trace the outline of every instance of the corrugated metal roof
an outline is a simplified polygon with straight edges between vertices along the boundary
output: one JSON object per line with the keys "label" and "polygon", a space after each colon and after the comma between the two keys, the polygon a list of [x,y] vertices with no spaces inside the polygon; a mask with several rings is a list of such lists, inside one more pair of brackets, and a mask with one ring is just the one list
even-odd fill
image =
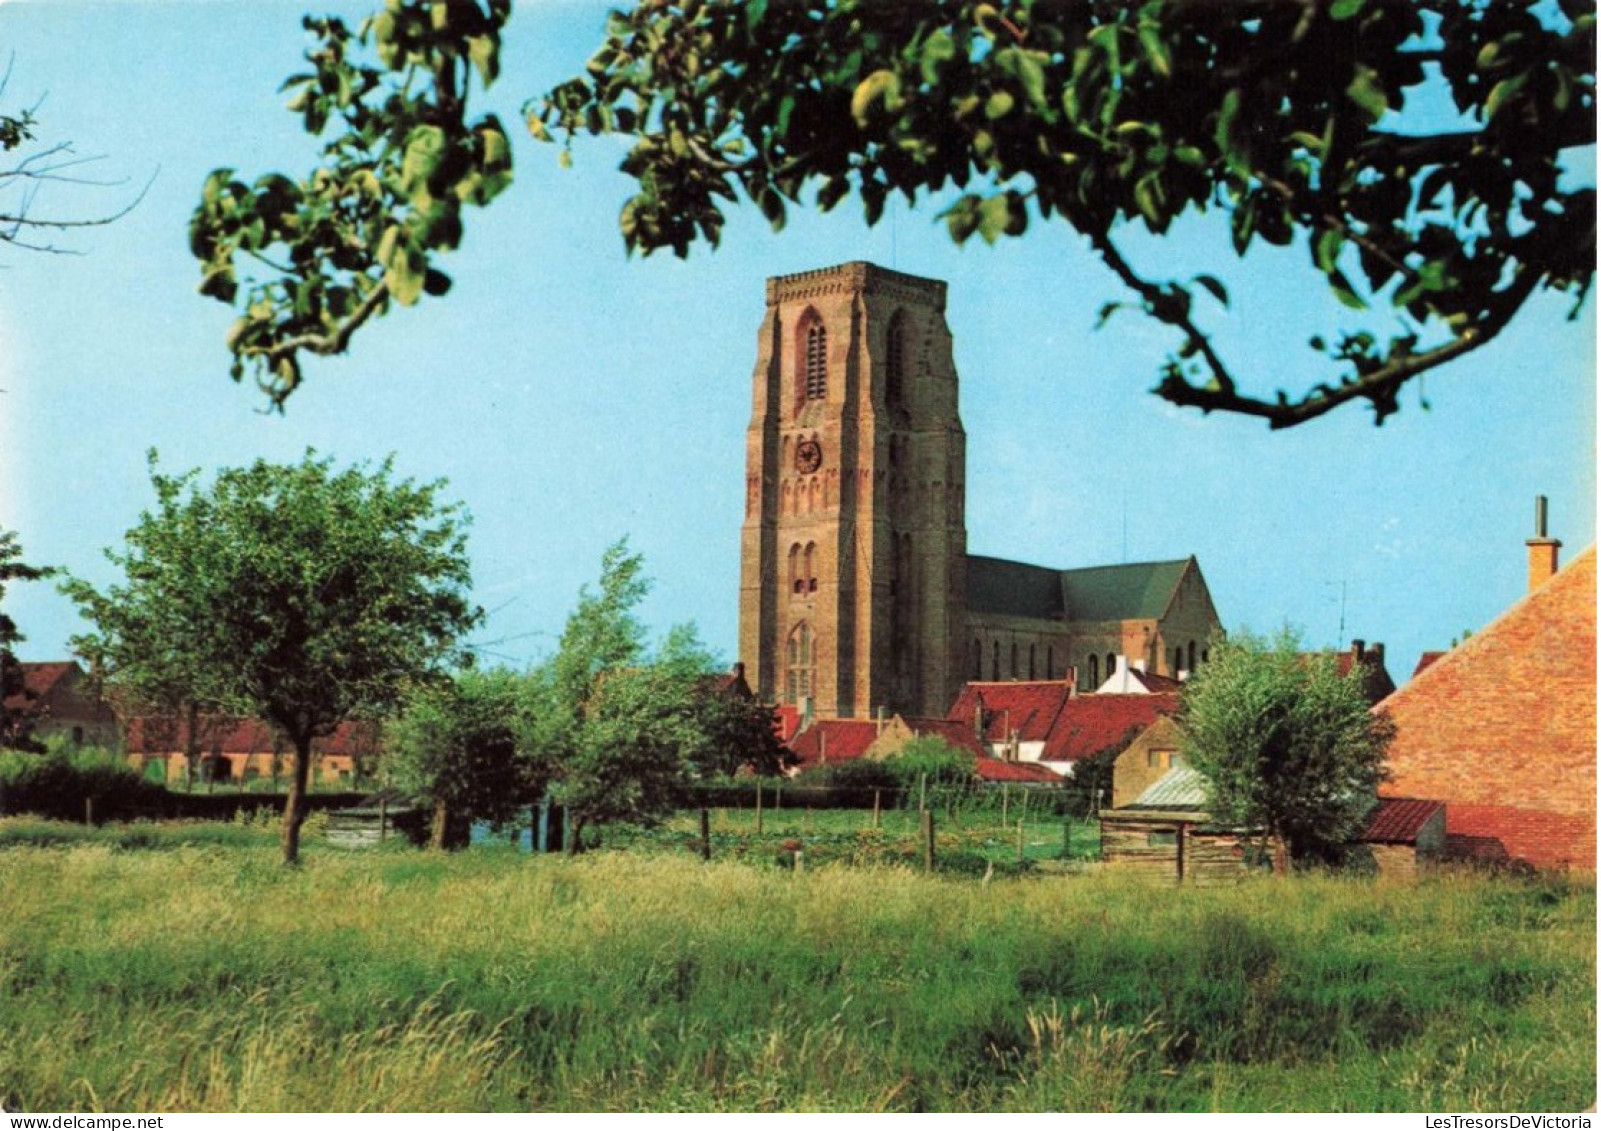
{"label": "corrugated metal roof", "polygon": [[1201,773],[1188,765],[1174,766],[1170,771],[1140,794],[1133,802],[1122,808],[1131,809],[1160,809],[1164,810],[1187,809],[1204,810],[1209,802],[1206,778]]}

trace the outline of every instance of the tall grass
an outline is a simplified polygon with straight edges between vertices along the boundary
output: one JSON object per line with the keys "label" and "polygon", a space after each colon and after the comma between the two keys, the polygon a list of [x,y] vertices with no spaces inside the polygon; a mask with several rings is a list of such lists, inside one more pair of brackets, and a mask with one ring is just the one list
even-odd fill
{"label": "tall grass", "polygon": [[271,847],[195,846],[131,853],[104,845],[0,849],[0,1103],[9,1109],[214,1110],[674,1110],[1574,1109],[1592,1104],[1595,1076],[1595,907],[1593,885],[1445,876],[1413,886],[1313,877],[1199,891],[1135,886],[1107,874],[976,881],[890,868],[809,868],[803,875],[664,856],[533,857],[491,847],[444,858],[414,853],[316,854],[298,871],[278,868]]}

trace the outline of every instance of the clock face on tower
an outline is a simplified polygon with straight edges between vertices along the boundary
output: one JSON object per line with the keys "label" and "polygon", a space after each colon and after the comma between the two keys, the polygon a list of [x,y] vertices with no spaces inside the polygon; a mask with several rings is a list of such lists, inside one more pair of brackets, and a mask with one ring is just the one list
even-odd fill
{"label": "clock face on tower", "polygon": [[823,455],[820,443],[814,440],[805,440],[797,444],[795,451],[795,466],[797,471],[802,474],[812,474],[820,469],[823,459]]}

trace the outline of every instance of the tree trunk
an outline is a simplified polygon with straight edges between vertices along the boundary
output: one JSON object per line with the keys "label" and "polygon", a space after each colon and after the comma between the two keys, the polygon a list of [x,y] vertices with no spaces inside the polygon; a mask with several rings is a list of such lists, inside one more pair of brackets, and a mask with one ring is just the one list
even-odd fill
{"label": "tree trunk", "polygon": [[308,791],[311,739],[309,735],[303,737],[295,736],[294,741],[296,751],[294,769],[283,817],[282,832],[283,861],[285,865],[292,866],[298,864],[300,833],[306,814],[306,796]]}
{"label": "tree trunk", "polygon": [[434,851],[443,851],[446,846],[446,840],[448,825],[448,807],[446,802],[442,799],[435,802],[432,820],[429,848]]}
{"label": "tree trunk", "polygon": [[197,702],[191,701],[186,704],[186,719],[187,729],[185,745],[186,791],[192,793],[195,776],[200,765],[199,711]]}

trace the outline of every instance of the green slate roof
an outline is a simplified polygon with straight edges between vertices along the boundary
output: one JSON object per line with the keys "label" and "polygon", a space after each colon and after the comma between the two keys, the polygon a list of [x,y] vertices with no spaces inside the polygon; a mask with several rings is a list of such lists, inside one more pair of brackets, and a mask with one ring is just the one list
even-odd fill
{"label": "green slate roof", "polygon": [[969,611],[1022,617],[1092,621],[1157,619],[1164,613],[1191,559],[1059,570],[969,554],[967,561],[967,594]]}

